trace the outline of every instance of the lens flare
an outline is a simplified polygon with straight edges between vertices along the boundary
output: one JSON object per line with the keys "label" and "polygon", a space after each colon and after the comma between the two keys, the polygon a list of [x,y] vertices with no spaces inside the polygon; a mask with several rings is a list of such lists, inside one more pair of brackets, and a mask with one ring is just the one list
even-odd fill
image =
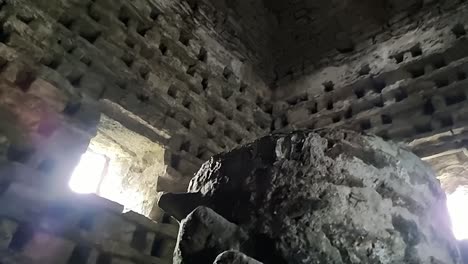
{"label": "lens flare", "polygon": [[75,169],[73,173],[69,182],[69,186],[71,190],[77,193],[84,194],[94,193],[97,192],[106,164],[106,157],[102,155],[88,151],[82,155],[79,163]]}
{"label": "lens flare", "polygon": [[460,187],[453,193],[447,195],[447,204],[452,223],[453,232],[456,238],[460,240],[468,239],[468,187]]}

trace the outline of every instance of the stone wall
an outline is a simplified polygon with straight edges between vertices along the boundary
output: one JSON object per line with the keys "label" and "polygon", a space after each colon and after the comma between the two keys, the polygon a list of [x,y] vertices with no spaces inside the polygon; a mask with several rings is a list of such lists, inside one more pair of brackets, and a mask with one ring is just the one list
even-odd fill
{"label": "stone wall", "polygon": [[336,67],[332,66],[325,67],[300,80],[292,82],[281,87],[284,94],[277,94],[281,98],[275,107],[275,129],[283,130],[304,128],[345,127],[377,134],[386,139],[408,142],[415,152],[422,156],[428,156],[448,150],[464,144],[467,106],[466,78],[468,71],[466,60],[468,53],[465,27],[468,25],[467,16],[468,9],[466,5],[461,5],[436,17],[429,13],[425,16],[420,17],[416,24],[409,24],[405,30],[412,29],[407,33],[388,40],[349,58],[346,63]]}
{"label": "stone wall", "polygon": [[282,81],[288,81],[292,79],[298,79],[324,67],[333,66],[340,66],[353,60],[367,50],[376,48],[381,44],[388,46],[387,40],[397,37],[419,26],[425,19],[435,17],[457,7],[462,1],[454,0],[432,1],[413,0],[405,1],[395,0],[383,1],[361,0],[329,1],[292,0],[288,1],[269,1],[269,6],[278,16],[279,25],[275,40],[276,45],[274,55],[276,59],[275,68],[278,79]]}
{"label": "stone wall", "polygon": [[171,263],[172,252],[177,234],[177,226],[166,223],[156,223],[132,212],[122,214],[123,206],[98,197],[72,195],[58,199],[54,195],[34,187],[29,186],[23,182],[15,181],[4,188],[0,194],[0,203],[2,210],[0,217],[0,259],[1,263],[16,264],[52,263],[57,264],[94,264],[117,263],[122,264],[145,263],[152,264]]}
{"label": "stone wall", "polygon": [[37,75],[37,68],[31,67],[34,63],[3,44],[0,53],[5,60],[0,76],[0,115],[2,121],[0,125],[0,205],[0,263],[55,263],[71,264],[76,263],[170,263],[178,227],[162,215],[159,224],[133,212],[122,214],[123,206],[93,195],[84,196],[72,194],[67,187],[69,178],[81,155],[87,150],[90,140],[95,136],[100,117],[97,104],[87,98],[76,99],[65,90]]}
{"label": "stone wall", "polygon": [[[131,3],[124,1],[46,1],[8,0],[2,2],[0,14],[2,25],[1,54],[14,54],[14,58],[2,57],[6,64],[14,63],[19,58],[28,58],[28,69],[23,72],[27,81],[43,79],[67,95],[65,101],[67,113],[73,115],[81,100],[99,103],[102,111],[131,129],[144,131],[149,139],[159,143],[168,149],[166,160],[170,167],[161,184],[172,191],[185,189],[184,185],[205,159],[214,154],[229,149],[268,132],[271,124],[271,107],[268,103],[269,92],[263,81],[257,75],[249,62],[224,48],[212,36],[209,25],[201,26],[193,17],[188,3],[175,1],[135,1]],[[199,15],[210,16],[201,9]]]}
{"label": "stone wall", "polygon": [[[9,48],[1,46],[1,57],[6,59],[0,75],[0,115],[2,119],[0,126],[1,141],[0,168],[21,167],[27,170],[0,173],[0,181],[4,183],[9,180],[14,180],[27,177],[30,184],[36,186],[47,186],[46,191],[59,194],[66,191],[69,178],[80,157],[87,149],[90,139],[95,135],[100,113],[95,104],[86,100],[71,101],[65,91],[59,89],[51,83],[40,77],[32,78],[31,74],[30,61],[21,59]],[[29,177],[27,173],[32,173],[38,177]]]}
{"label": "stone wall", "polygon": [[242,59],[252,63],[258,75],[268,82],[273,81],[274,56],[272,56],[274,43],[272,42],[274,34],[278,34],[277,29],[276,17],[272,11],[267,9],[263,1],[253,0],[187,0],[192,10],[192,15],[199,21],[201,25],[209,25],[207,28],[209,33],[223,45]]}
{"label": "stone wall", "polygon": [[[187,2],[179,1],[68,1],[0,0],[0,187],[0,202],[2,206],[15,205],[0,214],[2,230],[1,263],[166,263],[173,247],[173,240],[177,229],[154,204],[161,191],[185,191],[189,180],[205,159],[212,155],[244,143],[270,131],[272,107],[268,88],[255,69],[259,59],[251,57],[241,49],[230,51],[220,42],[223,38],[207,18],[214,16],[205,9],[193,10]],[[161,222],[157,224],[135,214],[121,215],[122,206],[95,197],[91,204],[82,202],[78,196],[71,195],[68,186],[71,173],[90,143],[94,150],[100,142],[108,147],[113,144],[128,154],[127,174],[122,175],[122,188],[110,190],[119,193],[117,198],[108,192],[116,180],[104,178],[101,195],[120,202],[138,188],[139,212]],[[90,213],[100,220],[100,227],[84,220]],[[50,252],[39,252],[45,241],[52,246]],[[132,132],[124,133],[110,123],[117,124]],[[140,139],[129,138],[130,133],[136,134]]]}

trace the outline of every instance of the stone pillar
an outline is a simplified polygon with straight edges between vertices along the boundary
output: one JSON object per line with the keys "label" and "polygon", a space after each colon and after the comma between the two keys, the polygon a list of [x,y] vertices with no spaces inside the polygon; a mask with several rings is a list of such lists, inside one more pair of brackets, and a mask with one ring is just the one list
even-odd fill
{"label": "stone pillar", "polygon": [[[236,224],[248,234],[249,238],[240,251],[264,263],[442,263],[446,264],[461,263],[459,252],[451,230],[445,202],[446,198],[433,172],[416,156],[392,143],[388,143],[377,137],[349,131],[321,130],[314,132],[307,131],[288,134],[277,134],[260,139],[253,143],[228,153],[217,155],[204,164],[190,184],[187,204],[193,206],[193,193],[198,193],[204,206],[209,207],[229,221]],[[179,194],[171,205],[170,195],[161,199],[163,207],[187,208],[178,204],[186,202]],[[191,255],[174,258],[175,263],[190,263]],[[202,249],[207,251],[205,256],[212,256],[223,252],[209,252],[214,249],[208,245]],[[180,240],[185,237],[180,233],[178,247],[189,244]],[[214,259],[205,259],[203,263],[213,263]],[[181,232],[191,232],[182,226]],[[192,252],[185,247],[185,252]]]}

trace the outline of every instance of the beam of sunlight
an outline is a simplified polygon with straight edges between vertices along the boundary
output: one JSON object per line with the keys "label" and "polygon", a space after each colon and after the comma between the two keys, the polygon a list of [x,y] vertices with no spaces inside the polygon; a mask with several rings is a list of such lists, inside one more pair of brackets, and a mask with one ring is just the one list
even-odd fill
{"label": "beam of sunlight", "polygon": [[468,187],[460,187],[453,193],[447,195],[447,204],[452,223],[453,232],[455,236],[458,240],[468,239],[468,212],[467,208],[468,202]]}
{"label": "beam of sunlight", "polygon": [[75,169],[73,173],[69,182],[69,186],[71,190],[77,193],[84,194],[95,193],[97,190],[103,174],[106,164],[106,157],[102,155],[88,151],[82,155],[79,163]]}

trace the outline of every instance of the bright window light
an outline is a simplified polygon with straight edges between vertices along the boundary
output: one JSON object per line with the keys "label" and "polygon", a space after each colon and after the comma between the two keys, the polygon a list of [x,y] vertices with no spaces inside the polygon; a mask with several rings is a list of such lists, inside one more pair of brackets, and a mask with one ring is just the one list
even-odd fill
{"label": "bright window light", "polygon": [[69,186],[71,190],[77,193],[84,194],[94,193],[97,192],[99,185],[101,181],[106,164],[107,160],[105,156],[88,151],[82,155],[79,163],[75,169],[73,173],[69,182]]}
{"label": "bright window light", "polygon": [[468,202],[468,187],[459,187],[454,193],[447,195],[447,204],[452,223],[453,232],[456,238],[460,240],[468,239],[468,212],[467,208]]}

